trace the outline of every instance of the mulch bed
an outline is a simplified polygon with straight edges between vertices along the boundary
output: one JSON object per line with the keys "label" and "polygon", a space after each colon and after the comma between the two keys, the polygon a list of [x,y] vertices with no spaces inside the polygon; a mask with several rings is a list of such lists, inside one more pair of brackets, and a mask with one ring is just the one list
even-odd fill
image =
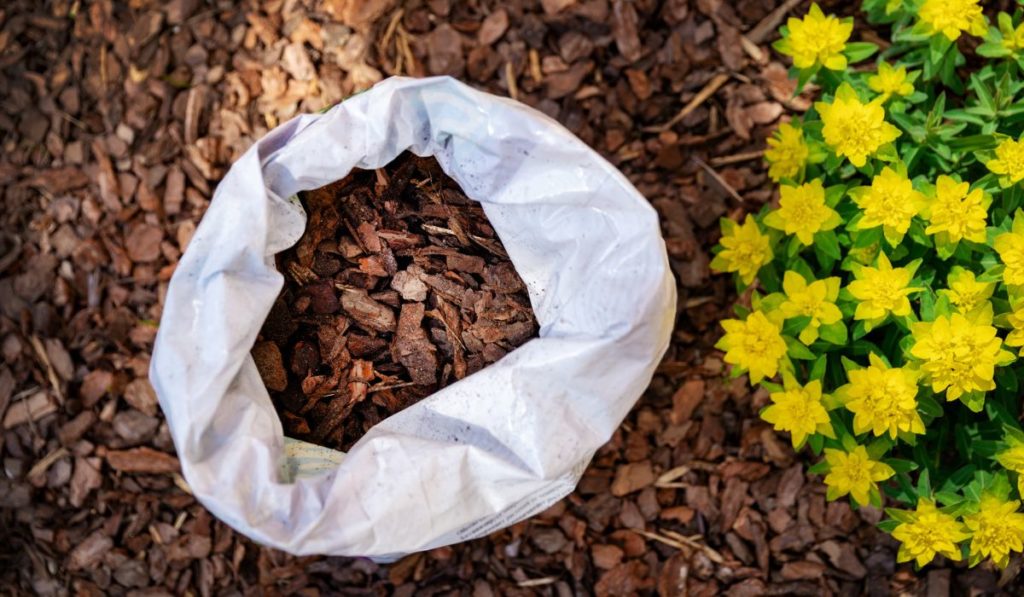
{"label": "mulch bed", "polygon": [[[995,591],[997,572],[937,564],[920,573],[896,564],[894,542],[872,526],[882,513],[826,501],[824,489],[786,443],[755,416],[768,397],[728,379],[714,341],[735,297],[727,278],[709,276],[708,263],[720,216],[736,217],[774,198],[758,153],[780,116],[808,109],[811,97],[794,95],[785,66],[769,48],[775,29],[800,2],[696,0],[558,0],[491,2],[348,0],[277,2],[134,1],[130,3],[10,0],[0,8],[0,189],[0,459],[0,586],[11,592],[156,595],[185,593],[568,595],[950,594]],[[348,558],[297,558],[253,544],[210,516],[189,494],[146,372],[167,283],[226,167],[267,130],[299,113],[317,111],[391,74],[450,74],[481,88],[518,99],[554,117],[621,169],[658,210],[679,287],[679,316],[672,344],[647,393],[589,467],[575,493],[537,517],[480,540],[413,555],[388,566]]]}
{"label": "mulch bed", "polygon": [[286,275],[286,285],[263,327],[251,355],[282,419],[287,436],[346,451],[374,424],[496,361],[537,334],[537,324],[526,289],[479,204],[468,199],[455,182],[445,175],[437,161],[406,154],[375,172],[357,171],[338,181],[299,196],[308,216],[307,230],[296,246],[278,256],[278,266]]}

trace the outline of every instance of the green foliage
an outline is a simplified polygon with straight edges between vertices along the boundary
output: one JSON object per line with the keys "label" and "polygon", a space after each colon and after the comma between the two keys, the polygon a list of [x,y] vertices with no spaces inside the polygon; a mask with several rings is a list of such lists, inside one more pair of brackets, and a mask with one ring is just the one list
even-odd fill
{"label": "green foliage", "polygon": [[[770,343],[762,327],[756,338],[746,335],[752,328],[729,324],[721,345],[734,372],[761,370],[772,400],[761,416],[821,460],[809,469],[825,476],[830,500],[848,495],[855,506],[888,500],[890,517],[879,526],[903,542],[900,558],[924,565],[942,549],[923,550],[902,529],[923,525],[961,548],[972,565],[982,561],[975,527],[1000,518],[1008,530],[1024,537],[1024,514],[1018,513],[1024,458],[1020,385],[1024,364],[1015,358],[1024,336],[1024,142],[1024,11],[1000,15],[989,25],[979,11],[961,31],[939,29],[928,0],[864,0],[864,18],[892,37],[889,45],[847,41],[811,60],[802,36],[815,27],[836,39],[844,39],[840,21],[813,9],[802,24],[785,26],[776,48],[804,65],[790,72],[802,88],[812,82],[820,99],[809,112],[781,127],[765,152],[772,178],[780,183],[780,202],[753,215],[742,239],[730,222],[712,267],[739,273],[743,260],[760,259],[751,304],[777,327],[780,348],[775,354],[761,351]],[[970,61],[950,34],[983,37]],[[1006,549],[984,551],[999,566],[1005,566]],[[785,381],[782,387],[771,381],[776,371]],[[740,323],[752,311],[738,310]]]}

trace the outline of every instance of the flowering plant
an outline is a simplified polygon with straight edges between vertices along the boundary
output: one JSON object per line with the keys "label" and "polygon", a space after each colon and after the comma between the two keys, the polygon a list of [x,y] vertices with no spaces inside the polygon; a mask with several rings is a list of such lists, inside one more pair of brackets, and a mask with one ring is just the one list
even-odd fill
{"label": "flowering plant", "polygon": [[[734,273],[740,291],[749,293],[751,307],[737,306],[737,318],[721,322],[725,332],[719,344],[734,375],[746,374],[769,392],[761,417],[821,460],[809,470],[824,475],[828,499],[848,498],[855,507],[890,505],[880,526],[901,543],[898,559],[923,566],[937,557],[1003,566],[1024,549],[1024,430],[1021,425],[1024,330],[1024,106],[1024,10],[985,17],[978,0],[864,0],[867,21],[892,34],[886,49],[853,40],[853,20],[827,15],[817,6],[783,26],[776,50],[791,57],[799,88],[813,81],[821,98],[806,114],[779,126],[765,151],[769,177],[779,185],[779,201],[738,222],[723,219],[721,241],[711,265],[717,271]],[[968,46],[957,42],[965,36],[981,38]],[[960,49],[974,46],[970,63]]]}

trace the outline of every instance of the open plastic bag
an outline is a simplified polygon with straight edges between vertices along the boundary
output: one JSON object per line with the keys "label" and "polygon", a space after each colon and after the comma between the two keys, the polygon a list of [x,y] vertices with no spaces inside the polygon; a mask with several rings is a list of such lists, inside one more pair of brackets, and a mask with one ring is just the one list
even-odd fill
{"label": "open plastic bag", "polygon": [[[449,78],[391,78],[319,115],[300,116],[271,131],[234,164],[221,183],[170,283],[149,374],[170,427],[185,477],[197,498],[215,515],[253,540],[296,554],[360,555],[385,559],[482,536],[538,513],[572,491],[594,452],[605,443],[647,385],[668,344],[675,314],[675,293],[655,210],[616,169],[556,122],[520,103],[477,91]],[[279,420],[249,352],[284,281],[274,265],[274,255],[296,243],[305,229],[305,214],[293,195],[342,178],[353,168],[383,167],[407,148],[420,156],[434,156],[471,199],[479,200],[527,287],[540,327],[539,336],[487,367],[374,426],[347,454],[284,438]]]}

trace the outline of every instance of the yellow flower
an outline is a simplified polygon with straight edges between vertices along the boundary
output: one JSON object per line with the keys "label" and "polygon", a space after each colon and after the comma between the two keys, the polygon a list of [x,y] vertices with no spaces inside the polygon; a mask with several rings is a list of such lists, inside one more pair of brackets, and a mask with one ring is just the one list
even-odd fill
{"label": "yellow flower", "polygon": [[994,240],[993,245],[1005,267],[1003,274],[1003,280],[1007,285],[1016,286],[1024,285],[1024,216],[1019,211],[1014,215],[1011,231],[997,235]]}
{"label": "yellow flower", "polygon": [[815,106],[820,115],[824,126],[822,132],[825,142],[837,155],[847,157],[854,166],[861,167],[865,165],[868,157],[872,156],[884,145],[891,142],[900,136],[900,130],[885,121],[885,112],[879,98],[867,104],[862,103],[851,86],[845,83],[838,90],[832,103],[817,102]]}
{"label": "yellow flower", "polygon": [[[956,313],[949,316],[940,316],[932,322],[917,322],[910,326],[915,343],[910,350],[910,355],[921,361],[922,372],[935,393],[946,392],[947,401],[957,400],[966,394],[989,391],[995,388],[994,375],[996,366],[1007,364],[1012,358],[1011,354],[1002,349],[1002,340],[996,336],[996,328],[990,325],[990,317],[980,317],[973,322],[962,314]],[[970,402],[966,402],[968,406],[974,408]]]}
{"label": "yellow flower", "polygon": [[884,234],[890,245],[894,246],[900,243],[909,228],[912,218],[925,209],[927,202],[925,195],[914,189],[912,183],[906,176],[886,166],[873,179],[869,187],[857,187],[849,191],[850,196],[863,211],[863,215],[856,227],[858,231],[882,226]]}
{"label": "yellow flower", "polygon": [[832,15],[825,15],[816,3],[812,3],[809,11],[803,19],[790,18],[787,23],[788,34],[774,46],[780,53],[791,56],[795,67],[802,69],[807,69],[819,64],[831,70],[844,70],[847,66],[847,59],[842,53],[853,29],[852,20],[847,19],[841,20]]}
{"label": "yellow flower", "polygon": [[893,95],[906,96],[911,95],[914,91],[914,87],[912,83],[908,78],[908,73],[906,67],[902,66],[896,68],[884,61],[879,64],[877,74],[870,76],[867,81],[870,89],[882,95],[885,100]]}
{"label": "yellow flower", "polygon": [[920,22],[924,24],[927,31],[933,34],[942,33],[951,41],[957,40],[963,31],[976,36],[984,36],[987,30],[987,24],[978,0],[925,0],[918,13]]}
{"label": "yellow flower", "polygon": [[1006,568],[1010,553],[1024,551],[1024,514],[1019,512],[1020,502],[1016,500],[1004,500],[990,493],[981,496],[978,512],[964,516],[964,523],[971,532],[970,554],[972,564],[986,557],[990,557],[999,568]]}
{"label": "yellow flower", "polygon": [[744,320],[724,320],[720,323],[726,332],[715,346],[726,351],[725,362],[749,370],[751,382],[755,384],[765,378],[774,377],[778,371],[779,362],[786,355],[787,347],[781,335],[781,327],[771,321],[760,311],[754,311]]}
{"label": "yellow flower", "polygon": [[978,282],[974,273],[959,266],[954,266],[947,279],[948,288],[937,291],[948,297],[959,313],[966,315],[972,314],[977,310],[986,306],[995,289],[995,283]]}
{"label": "yellow flower", "polygon": [[1012,22],[1007,14],[1005,18],[1001,14],[999,20],[999,28],[1003,37],[1002,44],[1004,48],[1014,53],[1018,52],[1024,48],[1024,23],[1013,29]]}
{"label": "yellow flower", "polygon": [[870,431],[877,437],[887,433],[894,439],[901,433],[921,434],[925,432],[925,426],[917,410],[918,380],[921,372],[906,368],[891,368],[872,352],[869,356],[870,367],[848,371],[849,383],[837,389],[836,395],[854,415],[853,428],[856,435]]}
{"label": "yellow flower", "polygon": [[777,182],[783,178],[796,179],[804,169],[809,156],[809,149],[804,139],[802,130],[788,123],[782,123],[767,141],[769,148],[764,152],[764,156],[769,165],[768,177]]}
{"label": "yellow flower", "polygon": [[780,186],[780,208],[768,213],[764,219],[764,225],[783,231],[787,234],[795,234],[802,244],[809,245],[813,243],[814,234],[820,231],[832,230],[842,222],[840,215],[825,203],[825,192],[821,179],[817,179],[796,187],[785,185]]}
{"label": "yellow flower", "polygon": [[896,473],[890,466],[870,458],[864,446],[859,445],[850,452],[828,448],[824,450],[825,460],[829,467],[829,471],[824,480],[827,487],[827,500],[833,500],[848,494],[859,504],[866,505],[870,503],[870,494],[877,490],[876,483],[891,477]]}
{"label": "yellow flower", "polygon": [[827,411],[822,403],[822,385],[820,381],[814,380],[801,387],[792,376],[783,373],[784,391],[770,394],[771,404],[762,411],[761,417],[764,421],[773,424],[775,431],[790,431],[793,448],[800,448],[808,436],[817,433],[831,438],[835,437]]}
{"label": "yellow flower", "polygon": [[969,192],[970,185],[966,182],[959,182],[946,175],[940,175],[937,180],[935,191],[936,195],[930,206],[930,223],[925,232],[936,235],[936,240],[941,244],[954,244],[964,239],[982,244],[986,239],[986,228],[987,210],[992,198],[979,188]]}
{"label": "yellow flower", "polygon": [[1008,138],[1000,141],[995,150],[996,158],[991,160],[986,163],[987,168],[992,172],[1000,176],[999,182],[1004,188],[1024,180],[1024,138],[1016,140]]}
{"label": "yellow flower", "polygon": [[794,271],[785,271],[782,287],[787,298],[778,307],[779,313],[786,319],[807,316],[812,319],[799,336],[800,341],[808,345],[813,343],[818,337],[820,325],[830,325],[842,320],[842,314],[835,304],[840,288],[840,278],[832,277],[808,283],[802,275]]}
{"label": "yellow flower", "polygon": [[915,512],[903,511],[897,519],[903,519],[892,533],[893,538],[901,542],[898,554],[897,561],[901,563],[913,560],[919,567],[929,563],[938,553],[954,561],[961,559],[960,549],[957,544],[970,536],[962,523],[953,516],[943,512],[937,508],[934,501],[920,497]]}
{"label": "yellow flower", "polygon": [[920,288],[908,286],[914,274],[912,269],[902,267],[894,268],[884,252],[880,252],[877,261],[877,267],[861,266],[855,270],[855,280],[848,285],[849,292],[859,301],[854,316],[854,320],[867,320],[877,323],[890,314],[900,318],[909,315],[913,312],[907,295],[920,291]]}
{"label": "yellow flower", "polygon": [[1013,310],[1007,314],[1007,321],[1011,327],[1011,331],[1007,335],[1005,342],[1006,346],[1016,347],[1020,347],[1024,346],[1024,303],[1018,302],[1013,306]]}
{"label": "yellow flower", "polygon": [[771,262],[773,255],[769,237],[763,233],[753,217],[748,215],[742,225],[738,225],[730,220],[722,220],[723,234],[720,243],[724,249],[712,260],[710,266],[713,270],[721,272],[737,272],[744,284],[751,284],[762,267]]}
{"label": "yellow flower", "polygon": [[1018,474],[1018,492],[1024,495],[1024,441],[1017,436],[1008,434],[1003,438],[1008,447],[995,456],[996,461],[1006,469],[1014,472]]}

